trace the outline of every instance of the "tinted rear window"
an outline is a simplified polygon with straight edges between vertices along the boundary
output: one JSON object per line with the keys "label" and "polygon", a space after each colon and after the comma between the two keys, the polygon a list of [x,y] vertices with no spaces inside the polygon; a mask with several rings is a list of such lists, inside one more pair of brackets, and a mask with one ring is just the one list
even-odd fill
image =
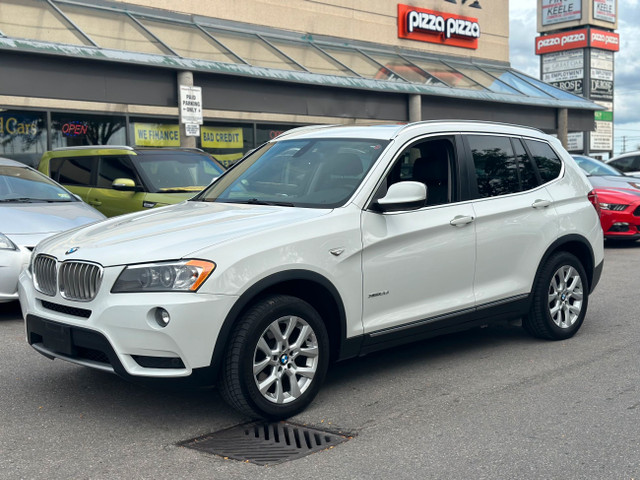
{"label": "tinted rear window", "polygon": [[524,140],[535,162],[543,182],[547,182],[555,179],[560,175],[562,164],[560,160],[549,144],[541,141],[531,140]]}

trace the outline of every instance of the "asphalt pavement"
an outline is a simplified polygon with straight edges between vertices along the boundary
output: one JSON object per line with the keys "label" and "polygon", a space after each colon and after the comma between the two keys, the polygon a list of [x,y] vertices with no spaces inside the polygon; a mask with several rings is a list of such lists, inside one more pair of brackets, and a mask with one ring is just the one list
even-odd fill
{"label": "asphalt pavement", "polygon": [[412,344],[334,365],[321,392],[310,408],[290,421],[346,434],[354,438],[333,448],[297,460],[273,466],[257,466],[177,446],[179,442],[247,421],[224,404],[216,391],[161,391],[130,384],[113,375],[42,357],[26,344],[18,304],[0,304],[0,479],[270,479],[627,479],[640,478],[640,403],[639,326],[640,242],[630,245],[607,245],[603,278],[592,298],[585,324],[574,338],[556,343],[532,339],[515,323],[505,323]]}

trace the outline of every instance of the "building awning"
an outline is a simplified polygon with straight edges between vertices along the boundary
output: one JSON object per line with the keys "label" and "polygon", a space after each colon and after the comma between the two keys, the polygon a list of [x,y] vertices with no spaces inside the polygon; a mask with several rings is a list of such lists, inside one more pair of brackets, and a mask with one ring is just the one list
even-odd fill
{"label": "building awning", "polygon": [[87,2],[59,0],[3,0],[0,4],[0,50],[60,56],[226,75],[247,77],[301,84],[407,94],[414,94],[545,107],[587,110],[601,110],[599,105],[554,87],[513,69],[508,65],[432,55],[408,49],[402,50],[382,45],[325,37],[321,38],[205,17],[186,15],[155,9],[112,3],[91,4]]}

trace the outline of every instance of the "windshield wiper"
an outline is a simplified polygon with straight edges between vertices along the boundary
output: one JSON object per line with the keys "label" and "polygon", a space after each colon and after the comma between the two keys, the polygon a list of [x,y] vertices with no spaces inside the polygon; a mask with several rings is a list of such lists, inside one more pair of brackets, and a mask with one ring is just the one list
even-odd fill
{"label": "windshield wiper", "polygon": [[191,187],[177,187],[163,188],[158,190],[158,193],[175,193],[190,192],[197,193],[203,189],[204,187],[197,186],[193,186]]}
{"label": "windshield wiper", "polygon": [[64,202],[68,202],[73,201],[70,199],[66,200],[46,199],[42,199],[27,197],[18,197],[14,198],[0,199],[0,203],[37,203],[42,202],[51,203]]}
{"label": "windshield wiper", "polygon": [[256,198],[252,198],[245,201],[235,201],[232,203],[248,204],[255,205],[259,205],[280,206],[293,207],[294,205],[293,203],[289,202],[272,201],[268,201],[260,200]]}

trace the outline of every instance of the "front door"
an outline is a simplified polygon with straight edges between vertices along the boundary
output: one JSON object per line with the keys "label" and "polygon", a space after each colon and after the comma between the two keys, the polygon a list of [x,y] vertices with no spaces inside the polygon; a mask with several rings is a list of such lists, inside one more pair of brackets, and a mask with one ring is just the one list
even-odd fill
{"label": "front door", "polygon": [[430,137],[407,148],[399,157],[387,178],[387,185],[403,180],[420,181],[427,185],[427,206],[413,211],[382,213],[370,209],[362,213],[363,245],[363,320],[365,333],[388,331],[392,332],[405,326],[434,323],[434,328],[446,314],[474,309],[473,283],[476,259],[474,214],[472,202],[460,201],[457,185],[457,155],[453,137]]}

